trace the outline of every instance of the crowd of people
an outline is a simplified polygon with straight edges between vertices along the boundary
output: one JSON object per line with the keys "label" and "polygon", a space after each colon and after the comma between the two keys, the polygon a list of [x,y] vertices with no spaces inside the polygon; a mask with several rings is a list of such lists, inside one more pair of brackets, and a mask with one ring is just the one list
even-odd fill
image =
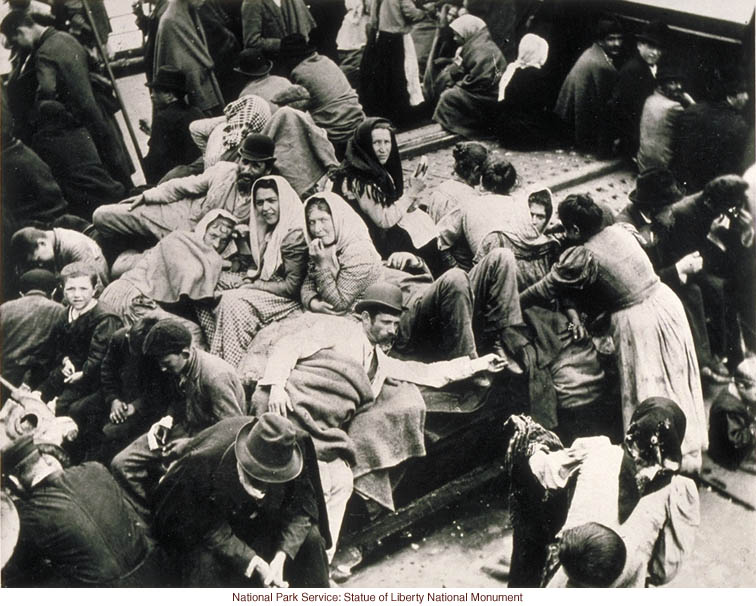
{"label": "crowd of people", "polygon": [[[651,21],[636,33],[632,57],[621,63],[630,33],[618,18],[600,17],[593,42],[555,84],[549,51],[560,39],[541,10],[553,3],[460,2],[252,0],[164,0],[136,18],[146,34],[145,67],[152,105],[149,150],[142,162],[146,186],[136,187],[108,81],[98,72],[97,39],[81,12],[53,20],[37,2],[16,2],[0,24],[14,67],[2,87],[2,234],[4,302],[0,306],[4,391],[2,450],[3,496],[20,521],[17,545],[2,573],[7,586],[208,586],[327,587],[347,508],[363,507],[369,520],[395,509],[396,470],[425,453],[426,396],[455,389],[485,401],[494,384],[523,386],[524,402],[488,402],[513,414],[501,431],[514,533],[509,586],[647,586],[667,583],[690,551],[699,519],[696,482],[705,450],[725,465],[736,466],[753,451],[756,403],[756,186],[748,83],[725,64],[710,99],[695,101],[687,91],[668,25]],[[601,155],[623,155],[637,167],[636,184],[620,214],[586,192],[556,199],[548,187],[518,190],[517,167],[478,138],[494,138],[506,148],[539,150],[563,144]],[[435,187],[429,186],[427,158],[408,168],[401,157],[396,132],[425,116],[466,139],[452,147],[454,171]],[[57,421],[67,424],[55,444],[38,436]],[[704,404],[705,386],[720,386],[709,415]]]}

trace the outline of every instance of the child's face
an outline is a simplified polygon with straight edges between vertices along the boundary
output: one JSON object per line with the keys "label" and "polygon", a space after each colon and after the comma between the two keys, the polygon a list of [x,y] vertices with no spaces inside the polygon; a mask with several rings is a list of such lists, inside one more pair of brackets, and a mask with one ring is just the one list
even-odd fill
{"label": "child's face", "polygon": [[89,278],[83,276],[68,278],[64,285],[64,296],[73,309],[80,310],[84,308],[91,301],[94,296],[95,290]]}
{"label": "child's face", "polygon": [[37,241],[37,246],[32,256],[31,262],[38,264],[44,264],[51,263],[54,259],[54,251],[51,243],[46,239],[41,239]]}

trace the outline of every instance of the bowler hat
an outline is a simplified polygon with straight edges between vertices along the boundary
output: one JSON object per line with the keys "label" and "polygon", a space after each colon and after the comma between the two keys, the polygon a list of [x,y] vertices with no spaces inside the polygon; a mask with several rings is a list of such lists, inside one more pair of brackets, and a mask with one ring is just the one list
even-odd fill
{"label": "bowler hat", "polygon": [[233,69],[238,73],[255,78],[265,76],[271,71],[273,63],[263,55],[259,49],[253,48],[249,48],[242,50],[239,56],[238,65]]}
{"label": "bowler hat", "polygon": [[364,292],[364,296],[355,306],[355,310],[359,313],[366,310],[385,310],[391,313],[402,313],[402,290],[397,286],[388,282],[378,282],[368,287]]}
{"label": "bowler hat", "polygon": [[301,57],[305,58],[317,50],[310,45],[302,34],[298,33],[294,33],[286,36],[281,39],[279,54],[278,55],[279,59],[288,59]]}
{"label": "bowler hat", "polygon": [[669,29],[667,25],[659,21],[652,21],[645,26],[641,32],[636,37],[637,40],[647,42],[659,47],[665,47],[668,41],[669,33]]}
{"label": "bowler hat", "polygon": [[683,198],[684,194],[678,185],[673,174],[668,169],[659,167],[652,167],[641,172],[636,181],[636,188],[629,195],[629,199],[636,205],[658,208],[669,205]]}
{"label": "bowler hat", "polygon": [[660,82],[674,80],[681,81],[685,79],[685,76],[682,70],[678,65],[667,63],[662,61],[658,69],[656,77],[657,82]]}
{"label": "bowler hat", "polygon": [[244,472],[252,478],[262,482],[279,484],[287,482],[299,476],[303,467],[303,456],[297,441],[295,428],[290,420],[280,415],[272,413],[263,413],[258,419],[243,426],[238,432],[234,447],[237,461]]}
{"label": "bowler hat", "polygon": [[145,84],[148,88],[156,88],[176,92],[182,94],[186,94],[186,77],[184,73],[177,68],[170,65],[164,65],[159,68],[153,79]]}
{"label": "bowler hat", "polygon": [[6,448],[2,452],[2,465],[4,473],[13,473],[16,467],[23,461],[32,456],[39,456],[39,452],[32,436],[27,434],[15,440]]}
{"label": "bowler hat", "polygon": [[257,133],[248,134],[239,147],[239,155],[246,160],[251,161],[267,161],[275,159],[275,143],[270,137]]}

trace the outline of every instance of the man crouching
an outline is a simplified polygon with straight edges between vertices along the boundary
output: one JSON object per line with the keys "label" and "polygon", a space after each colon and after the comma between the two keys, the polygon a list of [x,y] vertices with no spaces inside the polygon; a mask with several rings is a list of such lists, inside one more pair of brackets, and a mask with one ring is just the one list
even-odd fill
{"label": "man crouching", "polygon": [[327,518],[313,445],[309,436],[298,434],[289,419],[267,412],[256,419],[248,417],[229,418],[199,433],[162,480],[155,494],[154,527],[158,538],[177,563],[178,586],[211,587],[267,586],[288,587],[328,587],[328,565],[325,549],[330,543]]}

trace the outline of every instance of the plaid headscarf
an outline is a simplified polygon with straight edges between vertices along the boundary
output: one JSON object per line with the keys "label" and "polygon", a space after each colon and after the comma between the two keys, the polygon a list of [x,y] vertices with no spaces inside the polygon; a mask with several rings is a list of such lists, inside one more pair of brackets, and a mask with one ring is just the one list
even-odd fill
{"label": "plaid headscarf", "polygon": [[223,146],[226,151],[236,148],[249,133],[261,133],[271,119],[270,105],[263,99],[255,95],[248,95],[228,104],[223,110],[226,117],[226,124],[223,129]]}

